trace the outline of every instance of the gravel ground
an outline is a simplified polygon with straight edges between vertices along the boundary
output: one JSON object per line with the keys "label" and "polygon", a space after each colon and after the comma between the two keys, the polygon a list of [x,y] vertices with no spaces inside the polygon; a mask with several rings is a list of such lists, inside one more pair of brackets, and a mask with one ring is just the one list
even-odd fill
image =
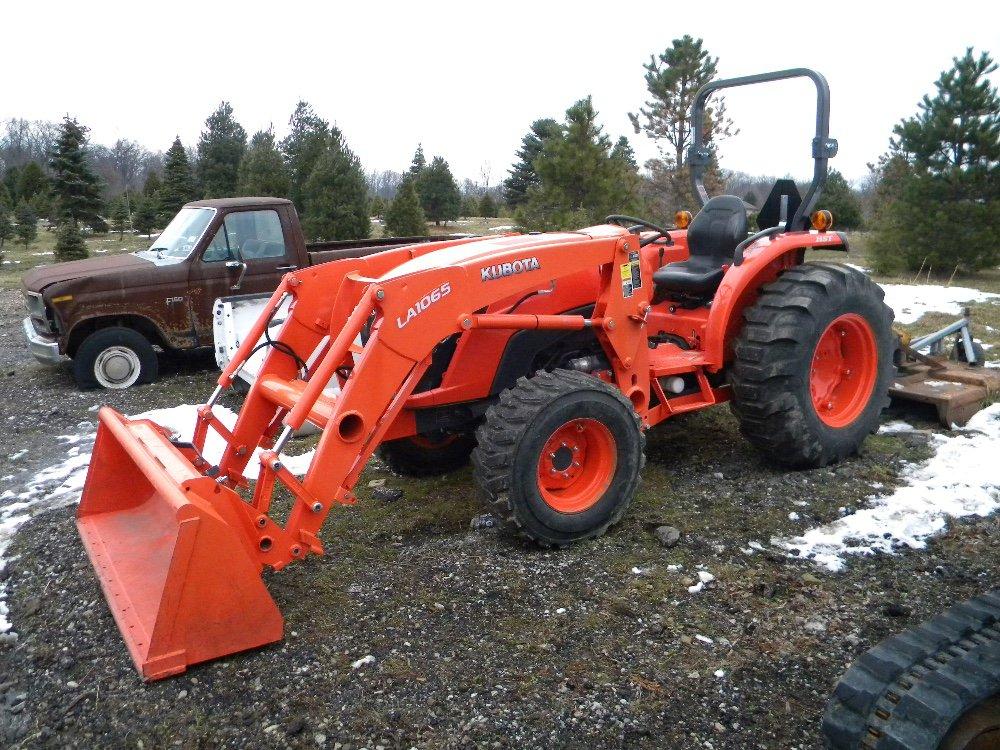
{"label": "gravel ground", "polygon": [[[286,618],[286,639],[280,644],[190,669],[185,675],[145,686],[136,675],[75,531],[70,507],[39,514],[20,530],[6,571],[10,617],[20,637],[0,645],[0,744],[15,747],[464,747],[819,748],[819,718],[834,681],[856,656],[887,635],[915,624],[942,607],[995,586],[997,518],[958,522],[924,550],[852,560],[844,573],[831,574],[797,558],[765,551],[770,537],[792,535],[862,504],[879,484],[891,489],[902,462],[928,456],[926,433],[873,435],[860,456],[832,469],[790,473],[773,469],[745,444],[726,408],[679,419],[652,432],[643,487],[625,521],[605,538],[560,552],[539,551],[487,528],[469,528],[479,511],[469,470],[425,482],[398,478],[374,460],[361,480],[358,504],[331,517],[322,534],[329,553],[268,576],[268,587]],[[124,392],[76,392],[67,368],[46,368],[31,361],[21,343],[19,293],[3,290],[0,294],[0,421],[5,426],[0,462],[3,489],[19,489],[34,472],[66,454],[54,435],[76,433],[95,420],[94,404],[108,403],[127,413],[200,401],[212,388],[211,361],[199,356],[167,363],[162,382]],[[403,490],[405,499],[387,503],[370,498],[372,479]],[[664,523],[680,529],[679,543],[667,549],[652,531]],[[688,591],[702,570],[716,577],[697,594]],[[903,416],[928,430],[934,426],[917,413]]]}

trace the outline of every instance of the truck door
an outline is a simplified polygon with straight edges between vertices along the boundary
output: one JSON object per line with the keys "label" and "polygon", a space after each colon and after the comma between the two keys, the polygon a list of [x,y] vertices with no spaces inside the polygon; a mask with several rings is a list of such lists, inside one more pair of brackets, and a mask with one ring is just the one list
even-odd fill
{"label": "truck door", "polygon": [[228,213],[201,255],[190,267],[190,288],[195,331],[201,346],[211,345],[213,332],[212,310],[215,299],[233,295],[273,292],[283,275],[297,267],[297,258],[292,244],[285,235],[277,208],[260,208],[251,210],[239,210]]}

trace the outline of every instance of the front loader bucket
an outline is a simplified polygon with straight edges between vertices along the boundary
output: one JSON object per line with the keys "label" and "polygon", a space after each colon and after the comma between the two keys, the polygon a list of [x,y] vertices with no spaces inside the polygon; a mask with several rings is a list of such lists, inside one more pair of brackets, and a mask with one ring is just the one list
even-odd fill
{"label": "front loader bucket", "polygon": [[202,475],[156,424],[147,420],[131,421],[107,407],[101,409],[99,429],[77,516],[78,529],[113,614],[138,670],[147,681],[183,672],[187,666],[282,639],[283,619],[260,578],[261,568],[240,525],[242,521],[221,496],[231,490]]}

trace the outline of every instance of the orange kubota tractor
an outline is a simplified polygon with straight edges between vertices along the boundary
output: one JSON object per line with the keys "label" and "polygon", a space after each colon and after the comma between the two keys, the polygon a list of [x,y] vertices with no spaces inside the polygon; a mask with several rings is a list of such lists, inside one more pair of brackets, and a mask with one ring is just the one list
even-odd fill
{"label": "orange kubota tractor", "polygon": [[[849,266],[803,262],[807,248],[848,249],[827,211],[814,211],[837,143],[828,137],[829,91],[822,75],[797,69],[709,83],[697,94],[690,162],[701,209],[692,221],[682,211],[675,230],[621,215],[580,231],[461,239],[406,247],[295,271],[287,274],[200,412],[192,443],[184,445],[150,420],[131,420],[105,406],[78,515],[79,530],[136,666],[147,680],[183,672],[188,665],[281,639],[283,620],[261,579],[261,573],[323,551],[318,532],[331,509],[355,502],[353,488],[368,459],[379,447],[394,469],[416,473],[452,468],[472,457],[476,479],[491,509],[505,525],[542,544],[559,546],[599,535],[622,517],[640,482],[645,430],[673,416],[730,401],[746,437],[770,457],[789,466],[819,466],[852,454],[876,426],[894,370],[892,316],[877,285]],[[707,197],[701,175],[711,155],[700,139],[706,101],[716,90],[800,76],[811,78],[818,91],[813,183],[803,200],[789,181],[779,181],[761,215],[762,230],[748,237],[747,206],[736,196]],[[290,301],[290,310],[231,431],[213,413],[213,405],[260,338],[278,307]],[[281,450],[306,421],[323,430],[309,468],[301,481],[282,465]],[[294,498],[283,526],[269,514],[275,483],[283,484]],[[227,448],[216,466],[201,457],[208,429],[220,433]],[[252,487],[242,476],[258,447],[259,475]],[[323,391],[333,378],[341,388],[334,398]]]}

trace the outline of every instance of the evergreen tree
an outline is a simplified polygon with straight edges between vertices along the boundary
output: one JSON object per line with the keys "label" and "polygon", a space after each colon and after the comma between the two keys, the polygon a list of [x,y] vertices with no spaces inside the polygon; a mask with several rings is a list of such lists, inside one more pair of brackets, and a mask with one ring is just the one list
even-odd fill
{"label": "evergreen tree", "polygon": [[60,219],[97,228],[103,224],[100,214],[101,204],[101,182],[88,163],[87,140],[87,129],[74,119],[67,116],[60,125],[50,164],[53,173],[52,190],[55,197],[55,212]]}
{"label": "evergreen tree", "polygon": [[371,228],[365,175],[358,159],[345,144],[338,131],[335,131],[325,152],[320,156],[302,190],[304,209],[303,229],[310,239],[321,241],[368,238]]}
{"label": "evergreen tree", "polygon": [[[304,212],[303,189],[317,162],[326,152],[331,136],[331,129],[329,123],[318,116],[307,102],[299,101],[289,121],[290,133],[282,140],[280,145],[290,177],[290,186],[289,195],[300,212]],[[340,137],[339,131],[334,128],[336,137]]]}
{"label": "evergreen tree", "polygon": [[[650,62],[644,65],[646,85],[650,98],[637,114],[628,114],[637,133],[644,131],[660,148],[668,167],[675,169],[684,165],[687,150],[692,141],[690,114],[697,90],[716,77],[718,58],[712,58],[703,47],[703,41],[684,34],[681,38],[672,40],[671,46],[658,56],[651,56]],[[706,107],[704,141],[709,146],[714,140],[733,134],[732,125],[726,116],[724,101],[718,96],[715,108]]]}
{"label": "evergreen tree", "polygon": [[427,234],[426,220],[412,179],[405,179],[401,184],[394,199],[388,208],[385,215],[385,229],[387,235],[396,237],[423,236]]}
{"label": "evergreen tree", "polygon": [[178,136],[167,152],[165,158],[162,184],[157,193],[158,204],[157,209],[157,219],[161,226],[165,226],[181,208],[186,203],[196,198],[196,190],[192,173],[187,154]]}
{"label": "evergreen tree", "polygon": [[5,183],[0,181],[0,205],[9,209],[13,207],[13,199],[9,192]]}
{"label": "evergreen tree", "polygon": [[151,235],[157,223],[157,202],[155,196],[151,197],[144,194],[135,199],[133,207],[132,221],[136,232],[141,235]]}
{"label": "evergreen tree", "polygon": [[145,181],[142,192],[144,196],[150,199],[158,200],[158,195],[162,185],[160,178],[157,172],[154,171],[149,173]]}
{"label": "evergreen tree", "polygon": [[71,221],[67,220],[58,226],[56,234],[55,253],[56,261],[61,262],[84,259],[88,257],[88,252],[83,238],[77,226]]}
{"label": "evergreen tree", "polygon": [[490,218],[496,217],[498,214],[498,207],[496,201],[491,193],[487,190],[482,197],[479,203],[479,215],[483,217]]}
{"label": "evergreen tree", "polygon": [[236,192],[239,165],[246,149],[247,134],[244,129],[233,116],[233,108],[228,102],[222,101],[217,109],[207,119],[198,144],[198,176],[205,196],[210,198],[234,196]]}
{"label": "evergreen tree", "polygon": [[551,136],[559,133],[559,124],[551,118],[543,118],[532,123],[529,131],[522,140],[522,146],[517,152],[518,162],[511,167],[508,178],[503,183],[504,199],[509,206],[516,207],[526,202],[528,189],[538,184],[539,180],[533,163],[541,151],[545,141]]}
{"label": "evergreen tree", "polygon": [[18,189],[20,170],[15,166],[11,166],[6,169],[3,181],[10,199],[10,205],[12,208],[19,203],[18,194]]}
{"label": "evergreen tree", "polygon": [[255,132],[239,168],[237,187],[237,195],[246,196],[288,197],[290,189],[290,181],[287,169],[278,148],[272,130]]}
{"label": "evergreen tree", "polygon": [[974,271],[1000,264],[1000,97],[988,76],[998,68],[986,52],[975,56],[971,47],[962,58],[953,58],[953,68],[942,72],[935,84],[937,94],[922,98],[917,114],[896,125],[889,156],[881,161],[870,253],[878,270],[933,268],[949,274],[955,269]]}
{"label": "evergreen tree", "polygon": [[527,201],[516,212],[518,223],[531,229],[560,229],[577,228],[601,222],[607,214],[635,212],[639,206],[639,177],[626,159],[614,155],[611,141],[597,122],[597,113],[593,108],[591,97],[579,101],[567,110],[565,123],[556,134],[547,139],[534,163],[540,184],[529,188]]}
{"label": "evergreen tree", "polygon": [[10,215],[10,210],[4,203],[0,203],[0,260],[3,256],[3,249],[5,242],[15,237],[15,228]]}
{"label": "evergreen tree", "polygon": [[479,202],[474,195],[469,194],[461,197],[460,203],[459,214],[462,217],[472,217],[480,215],[479,212]]}
{"label": "evergreen tree", "polygon": [[756,194],[751,190],[745,194],[743,198],[744,202],[752,206],[756,209],[760,208],[759,207]]}
{"label": "evergreen tree", "polygon": [[426,167],[426,161],[422,147],[422,144],[418,143],[418,145],[408,171],[408,174],[412,177],[418,177]]}
{"label": "evergreen tree", "polygon": [[24,245],[26,250],[37,237],[37,224],[38,218],[31,206],[27,203],[20,203],[15,212],[15,218],[16,224],[15,233],[17,237]]}
{"label": "evergreen tree", "polygon": [[838,170],[829,170],[827,181],[820,199],[819,207],[830,211],[834,218],[834,228],[839,229],[857,229],[862,226],[863,220],[860,201],[854,190]]}
{"label": "evergreen tree", "polygon": [[119,234],[119,241],[123,238],[124,232],[129,230],[129,217],[128,208],[123,197],[120,197],[113,202],[111,209],[111,230]]}
{"label": "evergreen tree", "polygon": [[[647,90],[650,97],[638,113],[629,114],[636,133],[643,132],[656,143],[661,157],[646,162],[651,178],[645,188],[650,209],[655,213],[671,215],[676,209],[694,210],[698,204],[691,188],[690,170],[686,162],[688,148],[692,142],[690,113],[698,88],[716,78],[718,58],[712,58],[704,48],[702,40],[686,35],[673,40],[670,47],[644,65]],[[716,105],[705,108],[705,126],[702,135],[704,144],[714,152],[714,142],[737,132],[725,113],[723,97],[715,96]],[[723,179],[714,156],[704,173],[704,182],[711,195],[723,188]]]}
{"label": "evergreen tree", "polygon": [[638,173],[638,164],[635,157],[635,154],[628,139],[624,136],[620,136],[611,153],[611,157],[620,161],[629,169]]}
{"label": "evergreen tree", "polygon": [[49,181],[42,168],[36,161],[30,161],[21,169],[18,180],[18,200],[31,201],[37,196],[47,194],[50,188]]}
{"label": "evergreen tree", "polygon": [[422,169],[416,179],[415,183],[425,215],[437,225],[458,218],[461,201],[461,193],[446,161],[441,156],[435,156],[430,164]]}
{"label": "evergreen tree", "polygon": [[384,216],[386,209],[386,201],[381,197],[376,195],[370,199],[370,212],[372,216],[380,219]]}

